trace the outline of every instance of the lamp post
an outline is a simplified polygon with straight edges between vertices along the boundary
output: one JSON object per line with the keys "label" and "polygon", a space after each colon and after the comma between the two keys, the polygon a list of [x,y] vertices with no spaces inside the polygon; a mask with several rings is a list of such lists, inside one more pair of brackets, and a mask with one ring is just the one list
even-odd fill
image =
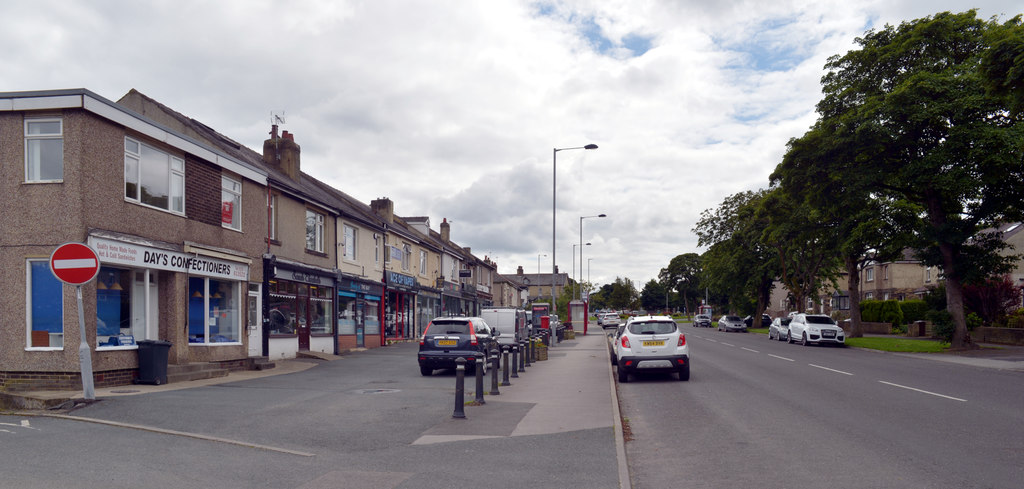
{"label": "lamp post", "polygon": [[[575,280],[575,243],[572,243],[572,279]],[[583,280],[583,262],[580,265],[580,281],[577,282],[577,288],[580,288],[580,284]],[[583,247],[590,247],[589,241],[586,245],[580,245],[580,257],[583,258]],[[572,295],[572,299],[575,299],[575,293],[573,290]]]}
{"label": "lamp post", "polygon": [[[590,263],[592,259],[593,258],[588,258],[587,261],[587,277],[588,289],[588,293],[589,293],[590,273]],[[582,275],[582,270],[581,273]]]}
{"label": "lamp post", "polygon": [[540,274],[540,259],[542,256],[544,257],[548,256],[545,254],[538,254],[538,275]]}
{"label": "lamp post", "polygon": [[[557,276],[556,253],[556,215],[557,175],[557,152],[561,151],[578,149],[591,150],[599,148],[596,144],[589,144],[580,147],[558,148],[553,148],[553,181],[552,204],[552,267],[551,278],[552,306],[553,314],[557,314],[556,274]],[[557,335],[553,335],[554,340],[552,344],[557,344]]]}
{"label": "lamp post", "polygon": [[582,277],[583,263],[583,251],[582,247],[583,245],[582,236],[582,232],[583,220],[587,218],[601,218],[608,217],[603,213],[598,215],[592,216],[580,216],[579,234],[579,238],[581,250],[580,257],[580,271]]}

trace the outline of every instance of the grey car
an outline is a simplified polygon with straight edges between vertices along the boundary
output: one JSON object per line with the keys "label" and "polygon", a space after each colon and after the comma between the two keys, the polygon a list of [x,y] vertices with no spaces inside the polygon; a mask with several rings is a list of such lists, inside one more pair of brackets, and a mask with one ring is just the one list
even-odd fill
{"label": "grey car", "polygon": [[718,319],[718,331],[734,331],[747,332],[747,326],[739,316],[731,315],[726,315]]}

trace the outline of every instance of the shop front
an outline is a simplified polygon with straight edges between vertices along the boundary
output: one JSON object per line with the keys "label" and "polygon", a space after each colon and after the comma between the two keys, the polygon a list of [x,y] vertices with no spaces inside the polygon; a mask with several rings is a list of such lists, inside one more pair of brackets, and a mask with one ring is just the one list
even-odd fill
{"label": "shop front", "polygon": [[338,305],[337,309],[338,347],[339,352],[355,348],[381,346],[381,324],[380,320],[381,298],[383,294],[383,284],[347,277],[343,275],[338,282]]}
{"label": "shop front", "polygon": [[[250,260],[195,245],[177,246],[126,236],[91,235],[87,241],[100,258],[100,269],[96,279],[96,332],[97,351],[135,350],[140,340],[168,340],[175,346],[171,358],[173,363],[201,361],[223,361],[245,357],[242,332]],[[174,324],[186,324],[184,329],[174,328]]]}
{"label": "shop front", "polygon": [[422,336],[424,330],[432,319],[441,315],[440,313],[441,305],[441,290],[427,287],[421,285],[418,291],[416,302],[416,320],[418,328],[414,335],[417,337]]}
{"label": "shop front", "polygon": [[461,290],[460,284],[446,281],[442,283],[441,300],[441,316],[459,316],[464,314],[462,307]]}
{"label": "shop front", "polygon": [[315,351],[335,354],[335,323],[334,319],[335,279],[332,271],[289,265],[277,261],[275,266],[270,267],[266,287],[266,311],[269,358],[294,358],[299,351]]}
{"label": "shop front", "polygon": [[400,339],[415,337],[415,310],[417,283],[415,277],[395,272],[389,271],[384,274],[386,279],[385,322],[385,339]]}

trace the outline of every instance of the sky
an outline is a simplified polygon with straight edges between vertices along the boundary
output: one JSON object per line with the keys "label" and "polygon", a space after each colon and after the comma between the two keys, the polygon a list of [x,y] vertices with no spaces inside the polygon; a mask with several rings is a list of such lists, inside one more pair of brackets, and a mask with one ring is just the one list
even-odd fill
{"label": "sky", "polygon": [[[553,258],[561,271],[599,286],[626,277],[640,289],[678,254],[702,252],[692,231],[702,211],[715,208],[730,194],[765,188],[790,139],[801,136],[813,123],[826,58],[847,53],[867,30],[950,11],[977,9],[979,17],[1005,20],[1024,11],[1018,0],[662,1],[622,0],[517,1],[513,0],[293,0],[144,1],[4,0],[0,43],[0,91],[86,88],[114,102],[133,88],[259,152],[276,113],[301,147],[302,170],[365,202],[388,196],[399,216],[428,216],[434,230],[447,218],[455,242],[495,261],[501,274],[550,272]],[[596,150],[554,148],[575,148],[596,143]],[[585,243],[580,273],[580,240]]]}

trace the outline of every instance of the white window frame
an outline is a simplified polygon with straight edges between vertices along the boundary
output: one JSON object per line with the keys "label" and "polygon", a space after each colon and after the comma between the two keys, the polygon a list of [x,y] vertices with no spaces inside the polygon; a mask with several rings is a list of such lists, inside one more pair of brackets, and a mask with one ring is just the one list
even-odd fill
{"label": "white window frame", "polygon": [[[185,164],[183,159],[136,139],[126,136],[124,145],[125,163],[124,181],[125,197],[127,201],[148,207],[165,211],[184,216],[185,210]],[[143,164],[142,151],[144,147],[163,155],[167,157],[167,167],[168,173],[167,177],[168,199],[167,208],[159,207],[142,201],[142,168]],[[127,195],[127,186],[129,182],[128,159],[134,160],[136,173],[134,183],[137,188],[134,196]],[[129,150],[129,143],[138,147],[138,151]],[[179,208],[175,208],[175,202],[180,202]],[[176,194],[176,186],[181,187],[177,190],[181,194]]]}
{"label": "white window frame", "polygon": [[[25,177],[25,182],[52,183],[56,183],[63,182],[63,171],[64,167],[63,154],[63,122],[62,118],[26,118],[24,122]],[[36,143],[40,142],[58,140],[61,142],[60,161],[60,177],[53,179],[44,179],[39,176],[42,172],[42,162],[40,158],[33,158],[33,155],[37,157],[41,156],[39,152],[33,151],[31,147]],[[57,133],[47,133],[31,134],[30,125],[36,123],[52,123],[55,122],[59,124],[59,129]]]}
{"label": "white window frame", "polygon": [[324,252],[324,231],[325,215],[312,209],[306,209],[306,249],[312,251],[322,253]]}
{"label": "white window frame", "polygon": [[870,268],[865,269],[865,281],[868,282],[873,282],[874,280],[874,268],[872,267],[868,267]]}
{"label": "white window frame", "polygon": [[[242,208],[242,182],[226,175],[222,175],[222,206],[229,201],[226,196],[233,197],[232,206],[232,222],[226,223],[222,220],[222,227],[238,231],[241,231],[242,225],[241,206]],[[223,207],[222,209],[222,217],[223,215]]]}
{"label": "white window frame", "polygon": [[343,242],[344,252],[343,256],[345,260],[352,261],[356,261],[357,257],[357,229],[354,227],[347,224],[343,224]]}
{"label": "white window frame", "polygon": [[420,250],[420,261],[419,272],[421,276],[426,276],[427,254],[426,250]]}
{"label": "white window frame", "polygon": [[373,239],[374,241],[374,262],[376,267],[379,268],[380,266],[380,253],[381,249],[380,236],[379,234],[374,233]]}
{"label": "white window frame", "polygon": [[277,212],[278,196],[273,194],[268,194],[269,221],[268,238],[271,240],[277,240]]}
{"label": "white window frame", "polygon": [[[27,259],[25,263],[26,267],[26,294],[25,298],[26,310],[25,308],[26,327],[25,332],[26,336],[25,345],[27,350],[34,351],[57,350],[63,350],[63,346],[57,347],[52,346],[46,347],[34,347],[31,340],[32,332],[32,300],[33,294],[32,271],[32,263],[37,262],[48,263],[48,258],[39,258],[37,259]],[[63,283],[60,288],[61,292],[61,312],[57,315],[63,319],[64,307]],[[62,329],[61,335],[63,336],[64,332],[64,324],[62,319],[61,325]]]}
{"label": "white window frame", "polygon": [[407,272],[410,268],[410,265],[412,253],[410,244],[403,243],[402,252],[402,270]]}

